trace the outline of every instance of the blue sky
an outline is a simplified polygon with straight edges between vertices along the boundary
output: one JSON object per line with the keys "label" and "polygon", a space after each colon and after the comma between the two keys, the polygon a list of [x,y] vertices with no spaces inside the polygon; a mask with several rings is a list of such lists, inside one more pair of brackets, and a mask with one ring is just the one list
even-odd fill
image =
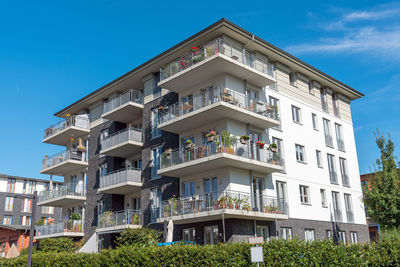
{"label": "blue sky", "polygon": [[0,143],[0,173],[45,178],[49,176],[39,174],[43,156],[61,151],[62,147],[41,143],[45,128],[58,121],[52,114],[202,29],[224,17],[262,38],[287,51],[367,95],[351,104],[361,174],[368,172],[378,155],[373,132],[378,127],[383,134],[390,133],[396,145],[400,146],[400,89],[400,3],[379,1],[277,1],[253,1],[247,4],[242,1],[181,1],[95,1],[0,1],[0,89],[2,96],[0,107],[1,120]]}

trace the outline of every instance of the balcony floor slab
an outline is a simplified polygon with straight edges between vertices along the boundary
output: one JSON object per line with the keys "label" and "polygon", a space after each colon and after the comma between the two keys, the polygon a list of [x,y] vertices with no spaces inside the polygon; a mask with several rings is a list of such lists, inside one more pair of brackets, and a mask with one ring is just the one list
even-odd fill
{"label": "balcony floor slab", "polygon": [[37,206],[44,206],[63,207],[71,207],[78,206],[82,204],[86,201],[86,196],[77,196],[67,195],[69,196],[64,196],[56,197],[46,200],[38,202]]}
{"label": "balcony floor slab", "polygon": [[49,238],[66,237],[83,237],[84,235],[84,233],[80,232],[63,232],[59,233],[56,233],[47,235],[35,236],[34,239],[37,240]]}
{"label": "balcony floor slab", "polygon": [[98,188],[98,192],[110,194],[124,194],[136,192],[140,192],[142,187],[143,183],[139,182],[126,181],[124,182],[112,185],[106,186],[107,187]]}
{"label": "balcony floor slab", "polygon": [[44,138],[42,142],[45,143],[64,146],[68,145],[70,142],[70,137],[78,138],[81,137],[88,135],[90,132],[90,130],[79,127],[73,126],[71,126],[65,129],[64,129],[59,132],[52,135],[46,138]]}
{"label": "balcony floor slab", "polygon": [[57,164],[41,170],[40,174],[51,174],[55,175],[64,176],[64,174],[70,173],[74,171],[78,172],[79,171],[86,168],[88,166],[88,162],[77,160],[70,159],[68,160],[67,160]]}
{"label": "balcony floor slab", "polygon": [[143,144],[142,142],[138,142],[129,140],[101,150],[99,154],[109,155],[107,156],[126,158],[134,155],[141,152]]}
{"label": "balcony floor slab", "polygon": [[139,104],[135,102],[130,101],[107,112],[102,115],[102,118],[110,120],[115,121],[126,123],[133,121],[142,116],[143,104]]}

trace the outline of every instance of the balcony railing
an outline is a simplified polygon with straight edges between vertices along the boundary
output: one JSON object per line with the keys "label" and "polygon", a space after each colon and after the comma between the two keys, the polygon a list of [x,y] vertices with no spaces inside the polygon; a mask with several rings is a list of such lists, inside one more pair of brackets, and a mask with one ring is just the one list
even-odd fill
{"label": "balcony railing", "polygon": [[125,169],[119,170],[109,173],[104,176],[100,176],[100,188],[108,187],[109,186],[118,184],[129,181],[134,182],[141,182],[141,170],[133,168],[129,168]]}
{"label": "balcony railing", "polygon": [[267,163],[283,166],[283,161],[280,156],[279,152],[273,152],[265,148],[263,149],[259,148],[256,144],[252,143],[243,144],[233,137],[220,136],[216,136],[215,141],[197,145],[190,144],[185,147],[173,151],[169,154],[163,154],[161,158],[161,169],[178,165],[182,163],[188,162],[218,154],[223,153],[231,154],[245,158]]}
{"label": "balcony railing", "polygon": [[344,142],[342,139],[337,139],[338,150],[345,151],[345,147]]}
{"label": "balcony railing", "polygon": [[354,216],[353,211],[346,211],[347,222],[352,223],[354,222]]}
{"label": "balcony railing", "polygon": [[44,130],[44,137],[45,139],[49,137],[53,136],[67,128],[74,126],[84,129],[89,129],[89,119],[85,117],[81,116],[73,115],[66,118],[66,119],[55,124]]}
{"label": "balcony railing", "polygon": [[126,91],[116,96],[111,98],[104,102],[103,114],[104,113],[106,113],[120,106],[129,102],[134,102],[139,104],[143,104],[143,94],[140,92],[132,89],[127,91]]}
{"label": "balcony railing", "polygon": [[335,209],[334,210],[334,218],[336,222],[342,222],[342,214],[341,210]]}
{"label": "balcony railing", "polygon": [[325,140],[326,146],[331,147],[333,147],[333,139],[331,135],[329,135],[325,134]]}
{"label": "balcony railing", "polygon": [[329,171],[330,181],[332,184],[338,184],[337,173],[334,171]]}
{"label": "balcony railing", "polygon": [[287,214],[288,210],[287,204],[284,200],[269,196],[252,194],[243,192],[231,191],[226,190],[226,191],[206,193],[206,194],[185,197],[173,198],[167,201],[162,201],[161,204],[159,217],[166,217],[198,213],[203,212],[226,209],[239,210],[254,211],[266,214]]}
{"label": "balcony railing", "polygon": [[343,186],[350,186],[349,182],[349,178],[347,174],[343,173],[342,174],[342,182]]}
{"label": "balcony railing", "polygon": [[102,150],[106,149],[113,146],[120,144],[124,142],[131,141],[142,142],[142,130],[131,127],[124,129],[113,134],[101,140],[101,146]]}
{"label": "balcony railing", "polygon": [[69,160],[73,160],[86,162],[87,160],[86,155],[86,151],[81,151],[77,149],[68,149],[68,150],[61,152],[58,153],[51,156],[50,157],[46,156],[45,157],[42,162],[42,169],[45,169],[56,165],[66,161]]}
{"label": "balcony railing", "polygon": [[142,218],[139,210],[124,210],[120,211],[107,211],[105,212],[101,215],[100,216],[98,220],[98,228],[102,228],[119,226],[126,225],[141,225],[142,221]]}
{"label": "balcony railing", "polygon": [[232,44],[219,38],[214,40],[183,56],[178,58],[167,64],[160,69],[160,79],[161,81],[194,65],[217,54],[225,55],[247,66],[263,73],[271,77],[274,77],[274,66],[266,60],[257,56],[241,47]]}
{"label": "balcony railing", "polygon": [[219,102],[224,102],[243,109],[272,119],[279,120],[278,111],[277,106],[270,105],[261,101],[249,98],[249,97],[237,92],[222,87],[217,85],[211,88],[206,92],[191,99],[186,101],[181,101],[170,106],[164,107],[160,114],[160,123],[163,123],[173,119],[190,113]]}
{"label": "balcony railing", "polygon": [[66,184],[47,191],[43,191],[39,193],[38,198],[38,202],[45,201],[56,198],[68,196],[85,196],[85,189],[83,183],[78,183],[80,184]]}
{"label": "balcony railing", "polygon": [[82,220],[73,220],[67,219],[61,222],[47,225],[40,226],[36,226],[36,235],[37,237],[61,233],[83,233],[82,222]]}

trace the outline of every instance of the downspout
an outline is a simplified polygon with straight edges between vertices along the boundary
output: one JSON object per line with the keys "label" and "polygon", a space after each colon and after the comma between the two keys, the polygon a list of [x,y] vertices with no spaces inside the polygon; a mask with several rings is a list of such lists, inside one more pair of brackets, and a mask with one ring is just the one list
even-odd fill
{"label": "downspout", "polygon": [[223,242],[226,243],[225,228],[225,224],[224,213],[222,213],[222,219],[223,233]]}

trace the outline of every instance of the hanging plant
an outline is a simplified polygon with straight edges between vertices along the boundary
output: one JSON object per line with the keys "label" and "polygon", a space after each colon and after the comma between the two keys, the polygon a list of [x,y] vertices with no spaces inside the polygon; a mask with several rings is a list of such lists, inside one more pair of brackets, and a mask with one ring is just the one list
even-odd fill
{"label": "hanging plant", "polygon": [[264,147],[266,143],[265,141],[258,141],[257,140],[256,145],[259,149],[264,149]]}

